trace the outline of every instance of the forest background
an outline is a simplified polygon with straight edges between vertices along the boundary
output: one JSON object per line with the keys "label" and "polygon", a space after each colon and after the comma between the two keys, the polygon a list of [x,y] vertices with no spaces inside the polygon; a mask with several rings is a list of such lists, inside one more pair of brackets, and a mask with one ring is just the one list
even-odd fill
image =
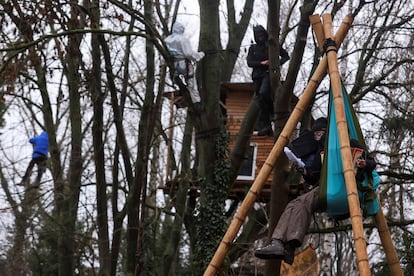
{"label": "forest background", "polygon": [[[1,1],[0,138],[0,205],[1,215],[0,232],[1,256],[0,269],[16,275],[202,275],[241,200],[227,199],[228,191],[237,174],[245,148],[238,148],[229,153],[227,132],[220,106],[220,82],[250,82],[250,70],[244,61],[253,37],[251,28],[256,24],[267,26],[271,36],[270,49],[277,49],[281,43],[292,57],[285,67],[279,68],[277,51],[271,51],[272,83],[275,100],[275,138],[286,123],[290,100],[300,96],[321,58],[307,17],[312,14],[332,13],[335,30],[346,14],[353,14],[354,22],[338,53],[341,76],[359,118],[367,144],[376,157],[382,181],[378,193],[402,267],[408,276],[414,272],[413,203],[414,173],[413,142],[414,106],[413,77],[414,5],[411,0],[381,1],[261,1],[257,0],[141,1]],[[276,163],[272,193],[278,197],[267,204],[255,203],[224,263],[225,273],[233,275],[276,275],[275,266],[254,258],[254,249],[266,242],[268,227],[274,226],[288,200],[288,161],[283,157]],[[171,60],[163,42],[176,20],[184,23],[195,47],[207,54],[197,67],[204,112],[198,115],[189,108],[175,109],[163,93],[173,89],[169,75]],[[309,242],[316,242],[321,272],[339,276],[342,272],[357,273],[350,224],[333,225],[324,216],[316,216],[317,226],[310,229]],[[43,130],[49,133],[50,151],[47,171],[38,190],[27,190],[18,185],[31,158],[31,146],[27,140]],[[368,219],[365,226],[372,273],[387,273],[388,269],[375,225]],[[326,114],[329,81],[326,77],[319,87],[312,105],[301,119],[302,128],[309,127],[311,119]],[[251,128],[242,130],[239,137],[249,137],[260,109],[253,103],[246,112],[246,121]],[[168,183],[176,183],[173,189],[160,189]]]}

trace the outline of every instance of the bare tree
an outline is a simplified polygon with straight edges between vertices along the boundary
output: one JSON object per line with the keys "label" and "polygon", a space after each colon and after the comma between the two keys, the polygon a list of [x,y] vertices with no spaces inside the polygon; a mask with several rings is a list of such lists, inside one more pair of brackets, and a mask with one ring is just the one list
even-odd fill
{"label": "bare tree", "polygon": [[[7,232],[10,240],[0,239],[9,270],[14,274],[34,273],[56,275],[90,274],[109,275],[142,273],[161,275],[202,274],[227,226],[226,221],[237,207],[239,201],[226,201],[228,190],[237,174],[240,158],[249,140],[259,109],[253,102],[246,114],[246,120],[238,147],[229,155],[223,115],[220,106],[220,83],[234,76],[249,83],[248,69],[244,68],[246,54],[240,51],[249,39],[246,34],[253,21],[251,17],[269,15],[270,45],[276,49],[281,42],[291,54],[290,67],[278,68],[277,56],[272,56],[272,81],[277,114],[275,123],[277,136],[289,116],[291,99],[300,95],[320,57],[309,28],[308,15],[328,11],[335,15],[335,23],[351,11],[354,16],[353,26],[339,55],[344,83],[350,93],[371,149],[376,153],[382,178],[381,198],[405,267],[412,270],[412,159],[412,54],[413,1],[285,1],[261,1],[266,9],[256,10],[260,1],[198,1],[200,19],[199,49],[207,54],[197,68],[203,111],[199,116],[191,108],[177,109],[163,97],[166,90],[174,89],[168,76],[172,61],[163,42],[175,20],[183,20],[185,10],[181,1],[109,1],[58,2],[0,1],[1,18],[0,117],[5,120],[0,133],[0,149],[3,155],[0,166],[2,226],[1,233]],[[224,270],[231,273],[240,269],[253,271],[258,261],[250,254],[274,226],[287,201],[287,160],[280,160],[276,167],[273,195],[278,198],[268,206],[257,204],[237,237],[238,244],[230,250]],[[26,190],[18,184],[31,152],[27,139],[41,130],[47,130],[50,141],[50,159],[39,190]],[[319,228],[310,229],[311,234],[340,233],[336,241],[344,245],[341,249],[325,247],[332,259],[332,273],[338,273],[354,265],[349,225],[331,226],[317,217]],[[306,127],[314,114],[325,114],[328,83],[326,78],[302,121]],[[384,258],[376,234],[367,223],[371,254],[375,254],[375,260]],[[387,271],[383,263],[375,262],[372,269],[377,272]],[[157,186],[169,188],[156,191]]]}

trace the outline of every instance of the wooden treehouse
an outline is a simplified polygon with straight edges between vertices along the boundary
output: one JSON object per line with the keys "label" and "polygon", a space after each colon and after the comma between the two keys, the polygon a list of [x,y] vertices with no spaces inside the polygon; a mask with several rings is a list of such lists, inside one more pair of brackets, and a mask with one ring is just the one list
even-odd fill
{"label": "wooden treehouse", "polygon": [[[274,144],[274,138],[269,136],[262,136],[252,135],[250,141],[249,147],[246,151],[243,162],[238,175],[229,194],[229,198],[236,198],[243,199],[245,195],[249,190],[260,169],[263,165]],[[227,82],[221,84],[220,88],[222,104],[226,111],[227,122],[226,125],[230,135],[230,141],[229,145],[231,150],[233,147],[239,134],[240,127],[250,103],[254,95],[254,88],[252,83],[233,83]],[[272,176],[270,175],[265,182],[261,193],[257,200],[262,201],[266,201],[270,200],[270,188],[272,181]]]}
{"label": "wooden treehouse", "polygon": [[[226,117],[226,126],[230,136],[229,150],[232,150],[238,136],[241,124],[250,103],[254,95],[254,88],[252,83],[236,83],[226,82],[221,84],[220,89],[221,96],[220,96],[222,111]],[[242,164],[237,177],[229,193],[229,198],[238,199],[242,200],[250,188],[273,146],[274,142],[274,138],[270,136],[262,136],[252,135],[250,141],[249,148],[246,150],[245,159]],[[169,91],[163,95],[173,102],[176,108],[186,108],[188,105],[183,96],[177,91]],[[261,193],[257,200],[260,201],[266,201],[270,200],[270,186],[272,182],[272,176],[270,175],[264,185]],[[171,189],[171,187],[177,187],[179,179],[175,179],[167,182],[165,186],[161,187],[167,194]]]}

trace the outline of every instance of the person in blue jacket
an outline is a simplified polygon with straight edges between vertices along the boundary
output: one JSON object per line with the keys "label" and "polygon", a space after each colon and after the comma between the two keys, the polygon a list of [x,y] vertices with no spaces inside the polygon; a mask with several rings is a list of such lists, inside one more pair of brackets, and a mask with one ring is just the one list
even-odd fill
{"label": "person in blue jacket", "polygon": [[38,174],[36,180],[36,184],[39,185],[42,176],[46,169],[47,161],[48,157],[49,143],[48,136],[47,132],[43,131],[40,135],[30,138],[29,141],[33,146],[32,159],[29,164],[25,174],[22,180],[22,185],[26,184],[30,178],[33,169],[35,164],[37,165],[38,169]]}

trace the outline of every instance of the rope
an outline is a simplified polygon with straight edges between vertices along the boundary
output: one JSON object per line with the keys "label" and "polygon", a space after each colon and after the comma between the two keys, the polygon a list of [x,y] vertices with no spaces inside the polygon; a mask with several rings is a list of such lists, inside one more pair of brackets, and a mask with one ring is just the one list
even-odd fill
{"label": "rope", "polygon": [[331,51],[333,51],[337,52],[337,47],[336,42],[331,38],[327,38],[329,39],[326,39],[324,44],[323,46],[323,50],[325,54],[326,54]]}

